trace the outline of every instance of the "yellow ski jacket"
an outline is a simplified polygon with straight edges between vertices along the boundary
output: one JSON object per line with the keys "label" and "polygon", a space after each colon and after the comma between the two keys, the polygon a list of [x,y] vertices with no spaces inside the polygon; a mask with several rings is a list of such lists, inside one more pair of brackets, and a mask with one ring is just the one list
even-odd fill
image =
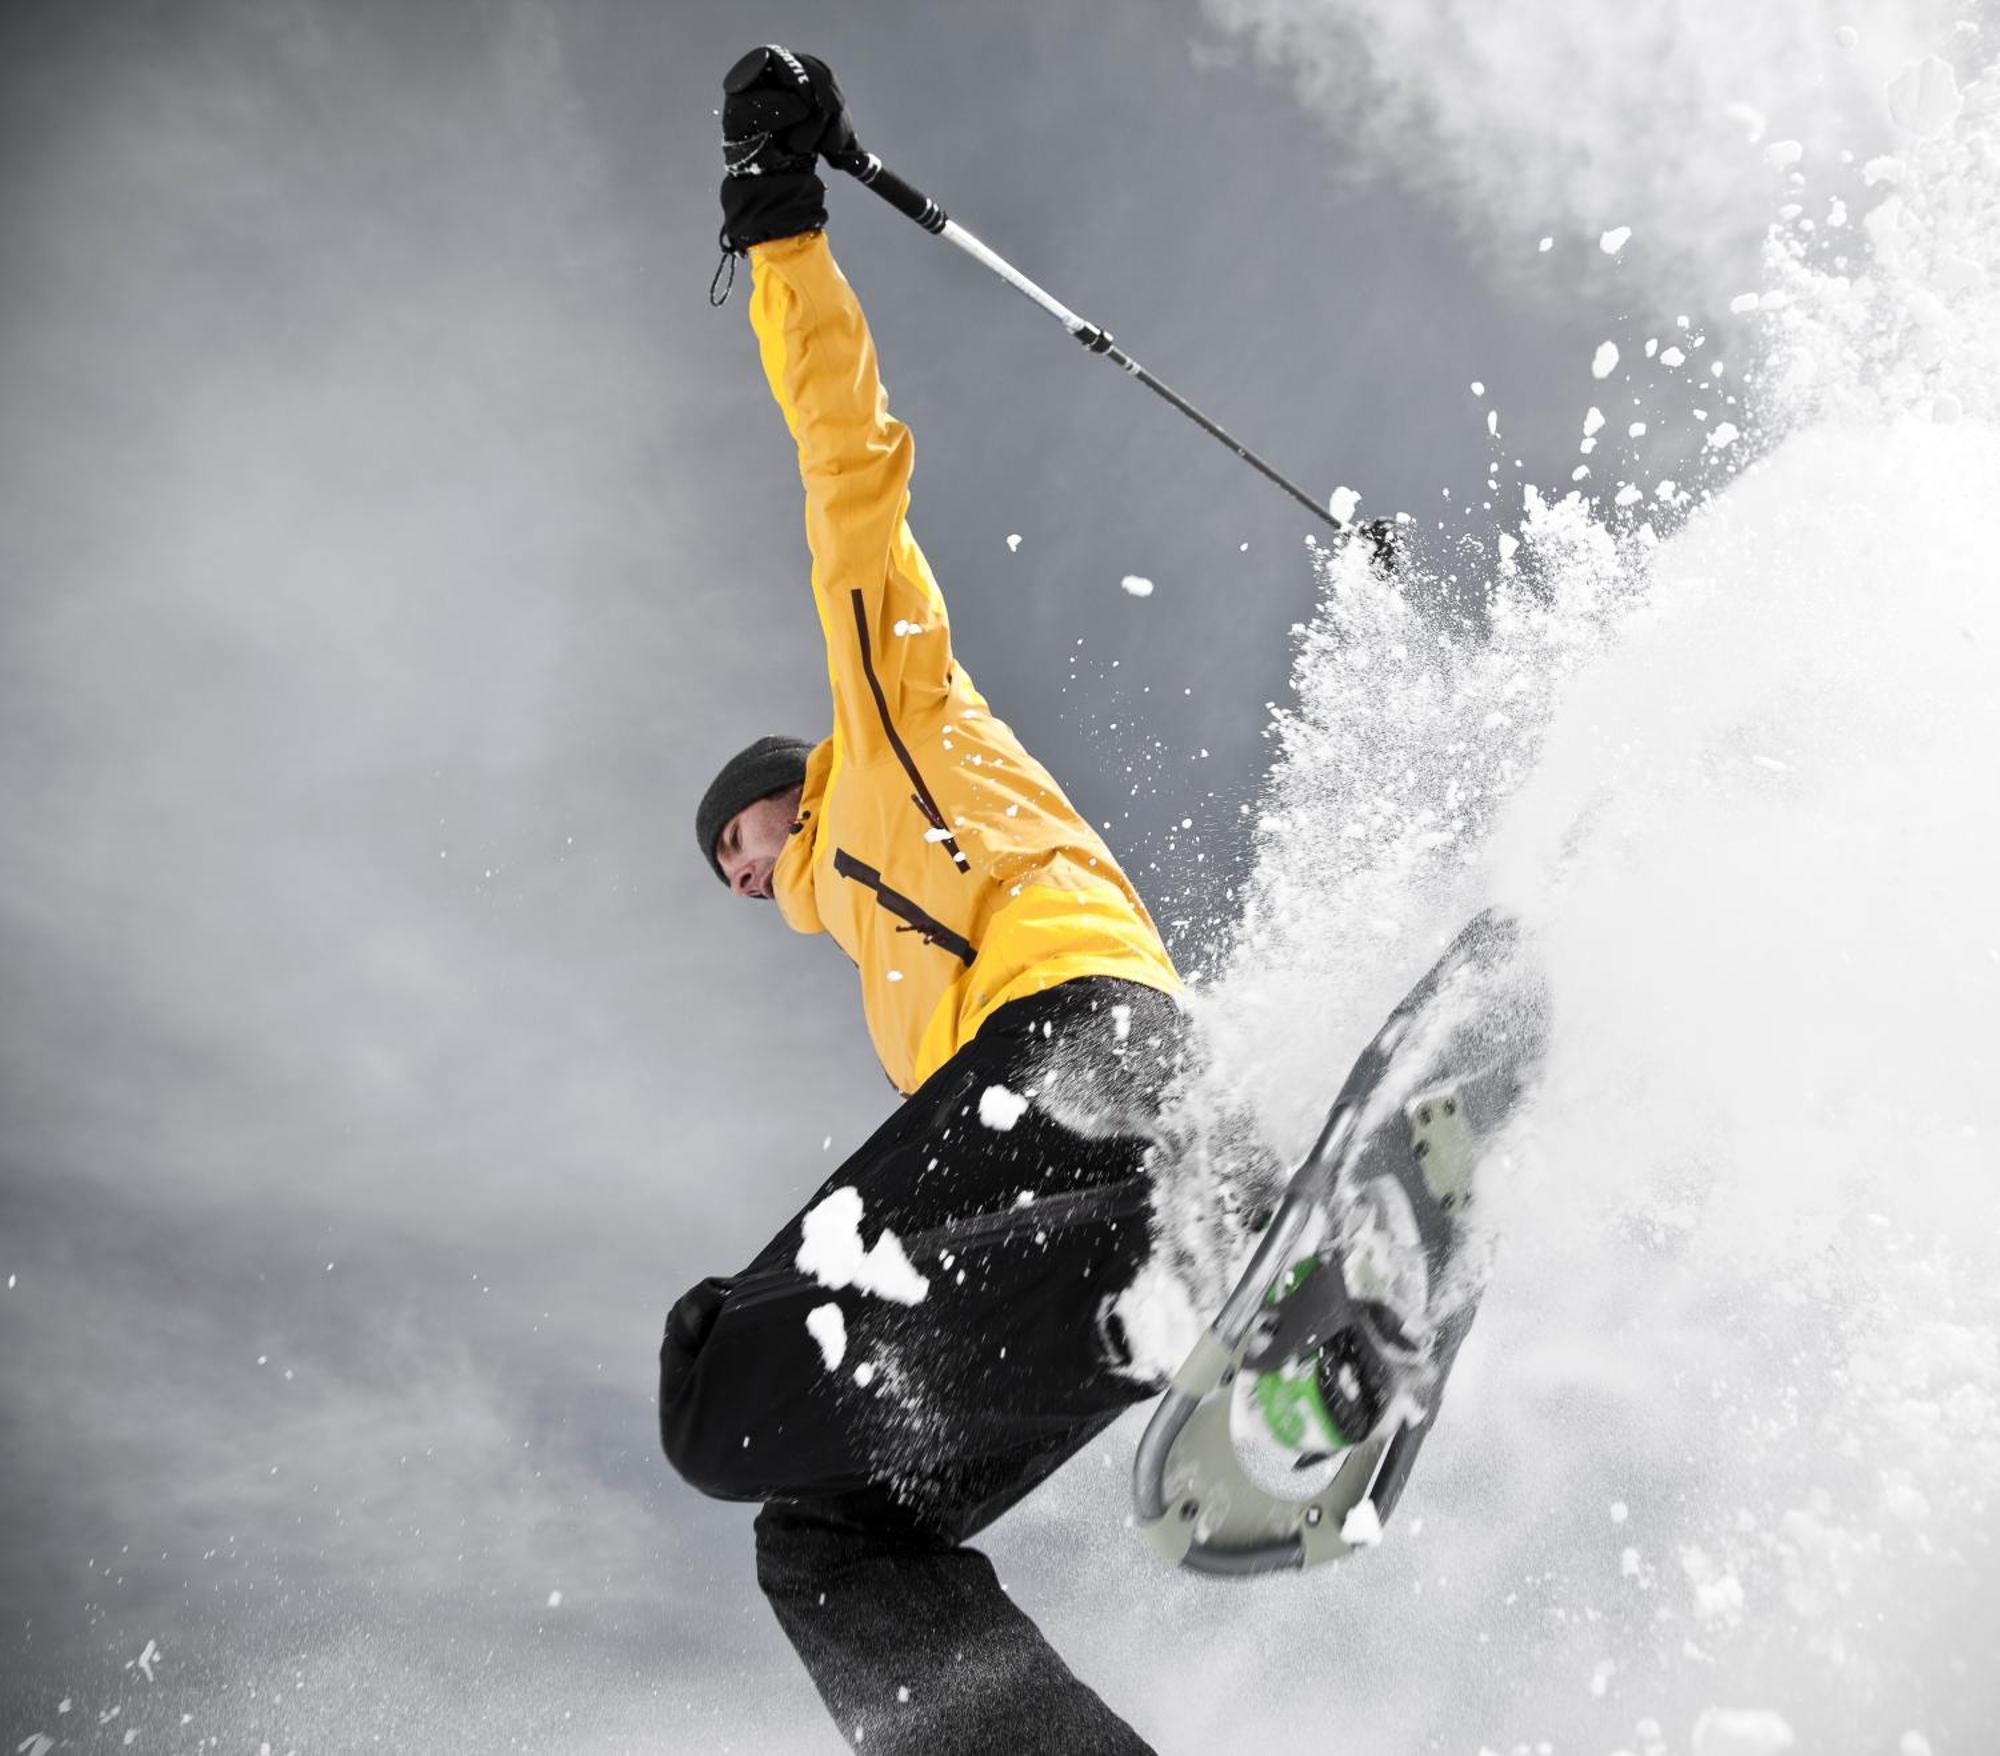
{"label": "yellow ski jacket", "polygon": [[787,924],[802,932],[828,931],[857,966],[871,1039],[892,1082],[907,1095],[972,1038],[990,1013],[1012,1001],[1080,976],[1111,975],[1172,993],[1181,985],[1145,907],[1103,842],[980,694],[954,657],[940,589],[906,522],[913,451],[909,430],[889,414],[866,321],[821,232],[754,246],[751,315],[769,385],[796,440],[804,488],[813,591],[828,653],[834,731],[810,757],[799,820],[774,872],[775,898]]}

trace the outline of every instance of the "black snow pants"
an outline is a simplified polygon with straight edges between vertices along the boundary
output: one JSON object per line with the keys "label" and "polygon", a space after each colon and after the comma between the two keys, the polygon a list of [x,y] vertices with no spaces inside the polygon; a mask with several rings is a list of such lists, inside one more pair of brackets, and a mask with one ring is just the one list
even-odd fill
{"label": "black snow pants", "polygon": [[[1150,1156],[1160,1150],[1157,1119],[1185,1048],[1183,1016],[1170,996],[1113,978],[1083,978],[1004,1007],[833,1175],[739,1276],[702,1281],[672,1308],[662,1350],[661,1431],[668,1458],[693,1486],[715,1497],[766,1502],[756,1524],[758,1581],[845,1738],[864,1751],[1128,1756],[1149,1749],[1063,1662],[1002,1589],[986,1557],[963,1545],[1150,1390],[1121,1373],[1102,1315],[1149,1255]],[[832,1197],[827,1213],[849,1221],[860,1196],[859,1235],[844,1252],[819,1250],[816,1276],[797,1267],[807,1216]]]}

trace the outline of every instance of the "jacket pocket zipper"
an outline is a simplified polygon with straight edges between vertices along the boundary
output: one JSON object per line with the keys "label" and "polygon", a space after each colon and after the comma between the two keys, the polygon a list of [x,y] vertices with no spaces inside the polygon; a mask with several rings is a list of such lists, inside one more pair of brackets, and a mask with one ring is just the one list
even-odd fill
{"label": "jacket pocket zipper", "polygon": [[884,691],[874,668],[863,593],[857,589],[851,592],[862,665],[886,736],[914,789],[912,799],[934,831],[941,832],[940,841],[961,873],[969,872],[969,864],[892,720]]}
{"label": "jacket pocket zipper", "polygon": [[976,949],[968,940],[936,920],[912,900],[887,885],[877,870],[836,847],[833,863],[836,873],[873,891],[880,906],[905,923],[905,929],[918,932],[926,943],[938,945],[970,966],[976,959]]}

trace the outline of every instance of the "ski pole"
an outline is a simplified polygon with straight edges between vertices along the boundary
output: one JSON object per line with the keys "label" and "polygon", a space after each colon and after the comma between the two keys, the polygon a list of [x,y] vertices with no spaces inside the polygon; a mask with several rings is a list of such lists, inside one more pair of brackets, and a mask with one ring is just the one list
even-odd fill
{"label": "ski pole", "polygon": [[[1064,325],[1065,329],[1089,351],[1101,355],[1155,393],[1343,536],[1351,527],[1121,349],[1107,331],[1076,314],[961,225],[936,202],[887,168],[876,154],[862,151],[830,163],[858,180],[929,233],[943,236]],[[1384,539],[1370,530],[1379,548]]]}

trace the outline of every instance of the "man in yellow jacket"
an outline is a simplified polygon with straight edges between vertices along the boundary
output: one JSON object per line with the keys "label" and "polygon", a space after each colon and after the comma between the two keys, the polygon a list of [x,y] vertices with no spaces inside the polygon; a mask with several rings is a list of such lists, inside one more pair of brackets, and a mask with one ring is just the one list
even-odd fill
{"label": "man in yellow jacket", "polygon": [[700,851],[736,896],[771,900],[792,929],[830,934],[855,963],[871,1040],[905,1103],[738,1276],[702,1282],[673,1308],[662,1352],[661,1435],[671,1462],[704,1493],[766,1502],[756,1524],[758,1579],[844,1736],[865,1751],[1139,1752],[1147,1747],[1060,1660],[965,1542],[1148,1391],[1123,1365],[1110,1305],[1146,1264],[1162,1105],[1186,1047],[1176,974],[1144,906],[1105,844],[982,696],[954,653],[944,600],[907,523],[912,437],[889,413],[864,315],[829,248],[815,155],[840,156],[854,145],[837,85],[820,62],[760,49],[731,70],[725,112],[724,242],[751,262],[750,312],[765,375],[799,451],[815,605],[828,657],[833,729],[821,742],[763,738],[727,763],[696,812]]}

